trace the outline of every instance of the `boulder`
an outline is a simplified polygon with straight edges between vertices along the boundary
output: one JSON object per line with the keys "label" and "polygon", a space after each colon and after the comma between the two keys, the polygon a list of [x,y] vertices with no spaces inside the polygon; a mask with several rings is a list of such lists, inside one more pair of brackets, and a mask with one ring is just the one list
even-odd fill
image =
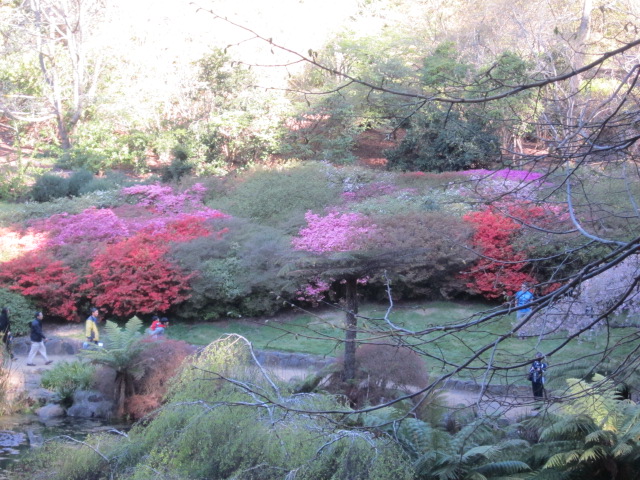
{"label": "boulder", "polygon": [[28,398],[35,402],[37,404],[43,405],[51,403],[60,403],[60,395],[57,393],[47,389],[40,387],[29,390],[28,394]]}
{"label": "boulder", "polygon": [[48,404],[36,410],[36,413],[41,421],[46,421],[52,418],[62,417],[66,415],[64,408],[57,404]]}
{"label": "boulder", "polygon": [[105,397],[103,394],[97,391],[90,390],[88,391],[75,391],[73,399],[73,405],[67,411],[68,417],[93,418],[99,418],[108,419],[112,416],[114,408],[114,402]]}

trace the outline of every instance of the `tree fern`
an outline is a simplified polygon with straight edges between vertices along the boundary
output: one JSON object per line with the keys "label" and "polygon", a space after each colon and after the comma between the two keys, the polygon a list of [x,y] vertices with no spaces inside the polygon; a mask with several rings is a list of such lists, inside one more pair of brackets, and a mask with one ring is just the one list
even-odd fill
{"label": "tree fern", "polygon": [[92,363],[104,365],[113,369],[116,373],[114,388],[114,395],[117,401],[118,411],[118,416],[123,416],[126,397],[134,393],[132,385],[133,379],[140,379],[144,374],[144,366],[140,359],[140,354],[145,347],[141,340],[142,321],[135,316],[127,322],[124,328],[119,328],[116,323],[107,320],[105,328],[104,348],[83,351],[82,355],[90,359]]}
{"label": "tree fern", "polygon": [[587,435],[597,430],[597,427],[592,418],[586,415],[569,415],[571,416],[560,417],[559,421],[542,431],[540,438],[541,441],[552,440],[558,439],[563,440],[577,439],[581,440]]}

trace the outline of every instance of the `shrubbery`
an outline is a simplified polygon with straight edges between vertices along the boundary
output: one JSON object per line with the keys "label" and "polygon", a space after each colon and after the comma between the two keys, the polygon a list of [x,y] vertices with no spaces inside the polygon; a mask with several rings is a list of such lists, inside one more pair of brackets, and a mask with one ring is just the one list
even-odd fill
{"label": "shrubbery", "polygon": [[37,307],[27,298],[6,288],[0,288],[0,308],[8,307],[10,311],[11,330],[14,336],[19,336],[24,335],[29,332],[29,322],[32,320]]}
{"label": "shrubbery", "polygon": [[226,233],[221,237],[212,236],[198,238],[186,243],[174,244],[171,257],[188,271],[199,271],[190,281],[191,295],[190,300],[178,308],[179,315],[192,319],[209,319],[227,315],[228,316],[272,314],[283,306],[278,296],[289,297],[296,286],[291,280],[278,275],[292,252],[287,241],[277,230],[236,219],[219,221],[216,226],[226,228]]}
{"label": "shrubbery", "polygon": [[73,396],[76,391],[82,390],[86,390],[91,386],[95,372],[95,367],[86,362],[80,361],[64,362],[56,363],[52,369],[44,372],[41,379],[41,383],[43,387],[54,391],[60,395],[61,403],[67,407],[71,405],[73,401]]}
{"label": "shrubbery", "polygon": [[32,198],[38,202],[48,202],[54,199],[70,196],[78,196],[82,194],[86,185],[90,184],[94,178],[93,174],[87,170],[81,169],[76,171],[68,178],[59,176],[54,174],[46,173],[38,178],[32,188],[31,193]]}
{"label": "shrubbery", "polygon": [[301,225],[306,211],[321,209],[335,202],[341,192],[340,186],[331,181],[330,173],[335,168],[322,164],[313,164],[280,170],[256,170],[236,180],[226,196],[209,202],[212,206],[236,216],[246,218],[263,225],[276,226]]}
{"label": "shrubbery", "polygon": [[406,136],[397,148],[386,152],[389,165],[392,169],[442,172],[464,170],[472,168],[482,168],[492,163],[500,154],[500,144],[498,138],[491,132],[487,130],[486,123],[480,118],[464,115],[460,112],[453,111],[447,112],[434,111],[427,115],[418,114],[413,117]]}
{"label": "shrubbery", "polygon": [[31,190],[31,195],[34,200],[38,202],[47,202],[53,199],[67,196],[69,192],[69,179],[53,174],[46,173],[37,179]]}

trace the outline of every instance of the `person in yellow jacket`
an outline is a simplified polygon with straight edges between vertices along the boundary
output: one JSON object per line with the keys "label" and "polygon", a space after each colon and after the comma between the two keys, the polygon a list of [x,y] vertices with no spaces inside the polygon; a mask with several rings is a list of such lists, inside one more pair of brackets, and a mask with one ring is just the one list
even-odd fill
{"label": "person in yellow jacket", "polygon": [[92,342],[97,345],[99,341],[99,332],[97,326],[99,314],[99,309],[96,307],[91,307],[91,315],[87,319],[85,323],[85,333],[88,342]]}

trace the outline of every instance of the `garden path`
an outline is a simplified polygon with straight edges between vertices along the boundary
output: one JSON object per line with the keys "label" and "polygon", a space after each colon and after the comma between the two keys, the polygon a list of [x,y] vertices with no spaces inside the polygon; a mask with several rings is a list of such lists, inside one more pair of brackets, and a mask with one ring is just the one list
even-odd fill
{"label": "garden path", "polygon": [[[471,410],[486,414],[500,414],[512,420],[533,413],[534,405],[529,398],[485,393],[479,401],[479,392],[455,388],[444,388],[434,401],[436,405],[449,409]],[[17,354],[15,359],[10,366],[10,383],[13,394],[18,395],[24,391],[30,398],[37,398],[40,388],[40,381],[43,373],[61,362],[70,362],[76,360],[79,356],[72,354],[47,355],[54,362],[50,365],[45,365],[41,357],[36,357],[36,367],[26,366],[26,354]],[[272,374],[283,380],[303,379],[310,373],[310,369],[280,367],[268,369]],[[52,337],[72,337],[77,338],[82,336],[82,324],[70,324],[64,326],[47,328],[47,336]]]}

